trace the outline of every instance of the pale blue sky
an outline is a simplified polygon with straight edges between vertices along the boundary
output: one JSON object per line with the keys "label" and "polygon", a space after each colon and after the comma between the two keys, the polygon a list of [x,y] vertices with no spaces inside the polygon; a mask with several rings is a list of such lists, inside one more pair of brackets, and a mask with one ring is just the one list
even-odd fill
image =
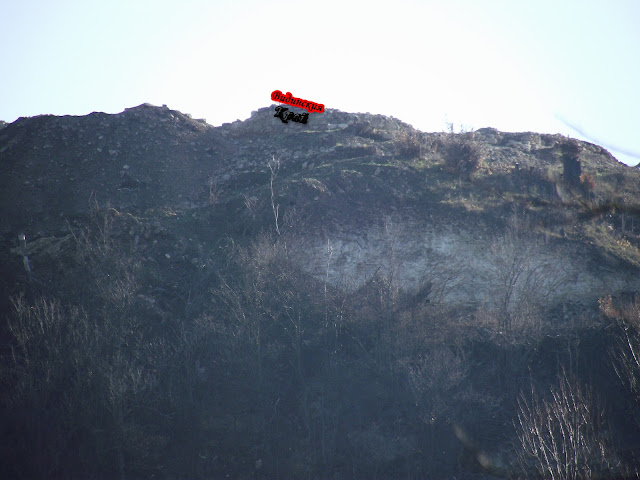
{"label": "pale blue sky", "polygon": [[0,0],[0,119],[11,122],[19,117],[43,114],[82,115],[95,111],[114,113],[145,102],[167,106],[205,119],[214,125],[249,117],[251,111],[271,104],[270,92],[276,89],[344,111],[389,114],[424,131],[443,131],[447,121],[470,128],[494,127],[506,131],[531,131],[566,134],[604,145],[623,162],[636,165],[640,160],[639,112],[640,108],[640,0],[439,0],[272,2],[246,1],[66,1]]}

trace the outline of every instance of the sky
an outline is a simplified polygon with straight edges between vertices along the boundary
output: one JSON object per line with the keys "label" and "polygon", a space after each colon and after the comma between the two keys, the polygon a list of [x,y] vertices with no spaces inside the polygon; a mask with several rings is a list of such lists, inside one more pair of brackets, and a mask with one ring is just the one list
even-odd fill
{"label": "sky", "polygon": [[622,162],[632,165],[640,163],[640,140],[638,116],[640,109],[640,0],[464,0],[314,1],[118,0],[100,1],[0,0],[0,119],[11,123],[18,118],[43,114],[84,115],[97,111],[116,113],[143,103],[165,105],[216,125],[248,118],[254,110],[271,105],[270,92],[277,90],[347,112],[367,112],[392,116],[427,132],[446,130],[451,123],[456,130],[492,127],[501,131],[559,133],[604,146]]}

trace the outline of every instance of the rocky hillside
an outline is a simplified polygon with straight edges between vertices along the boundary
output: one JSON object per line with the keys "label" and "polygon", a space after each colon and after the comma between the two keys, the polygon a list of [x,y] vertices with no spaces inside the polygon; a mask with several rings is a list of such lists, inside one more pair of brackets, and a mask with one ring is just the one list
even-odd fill
{"label": "rocky hillside", "polygon": [[640,469],[638,442],[640,407],[634,348],[640,349],[639,305],[632,300],[640,285],[640,171],[624,165],[599,146],[558,135],[501,132],[487,127],[473,132],[423,133],[392,117],[331,111],[310,115],[307,124],[274,118],[274,106],[260,109],[245,120],[215,127],[175,110],[144,104],[114,115],[95,113],[82,117],[38,116],[0,124],[0,305],[2,316],[2,435],[12,440],[0,450],[0,472],[9,477],[86,478],[476,478],[560,471],[558,478],[570,478],[570,472],[544,463],[544,454],[532,451],[525,434],[545,407],[583,415],[558,401],[573,395],[594,415],[597,395],[604,408],[580,441],[579,475],[613,479]]}
{"label": "rocky hillside", "polygon": [[[416,289],[434,264],[447,264],[452,257],[463,267],[458,288],[447,292],[450,301],[472,303],[491,301],[490,280],[510,221],[526,224],[535,247],[535,264],[553,263],[567,277],[554,296],[589,302],[606,293],[637,289],[640,257],[634,207],[638,192],[638,171],[617,162],[607,151],[596,145],[577,141],[584,181],[572,184],[563,178],[562,149],[574,141],[562,136],[531,133],[503,133],[490,128],[463,134],[419,132],[398,120],[371,114],[350,114],[332,110],[312,116],[307,124],[281,122],[268,107],[253,113],[249,119],[216,128],[177,111],[145,104],[114,115],[94,113],[82,118],[45,116],[18,119],[0,132],[0,215],[4,252],[17,247],[17,233],[26,233],[27,243],[52,244],[69,235],[68,223],[85,217],[92,206],[111,207],[120,213],[134,216],[136,227],[129,232],[143,251],[159,241],[158,254],[199,264],[204,263],[211,244],[226,236],[246,238],[264,229],[297,229],[293,248],[301,257],[303,268],[336,284],[359,286],[378,271],[394,270],[399,287]],[[456,155],[476,155],[473,172],[458,171]],[[454,151],[471,145],[473,152]]]}

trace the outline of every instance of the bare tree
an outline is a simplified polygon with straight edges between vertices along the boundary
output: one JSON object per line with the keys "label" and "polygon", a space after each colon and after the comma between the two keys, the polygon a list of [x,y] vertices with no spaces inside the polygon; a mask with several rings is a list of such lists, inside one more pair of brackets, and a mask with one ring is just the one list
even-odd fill
{"label": "bare tree", "polygon": [[[617,343],[610,351],[611,359],[616,373],[624,385],[634,396],[637,406],[640,406],[640,301],[637,297],[632,301],[616,309],[611,295],[599,300],[600,309],[603,314],[618,324],[619,333]],[[640,425],[640,419],[636,417],[636,422]]]}
{"label": "bare tree", "polygon": [[379,274],[387,287],[389,305],[393,307],[397,306],[400,299],[400,294],[404,289],[408,306],[427,302],[442,303],[462,283],[466,268],[463,260],[452,255],[439,254],[429,249],[425,249],[423,255],[425,263],[420,273],[420,282],[412,293],[406,291],[407,286],[401,280],[405,273],[401,270],[403,262],[399,252],[405,233],[403,227],[388,216],[384,216],[384,236],[387,247],[384,255],[388,260]]}
{"label": "bare tree", "polygon": [[271,204],[275,222],[276,231],[278,235],[280,235],[279,224],[279,204],[276,204],[275,200],[274,181],[276,179],[280,164],[279,160],[276,160],[275,156],[272,156],[272,158],[267,164],[270,171],[270,184]]}
{"label": "bare tree", "polygon": [[616,373],[629,390],[635,394],[640,400],[640,302],[637,297],[630,303],[624,306],[620,309],[615,309],[611,295],[599,301],[601,311],[611,318],[619,322],[620,328],[622,334],[619,342],[617,346],[612,352]]}
{"label": "bare tree", "polygon": [[531,230],[524,219],[515,213],[510,217],[505,233],[495,240],[491,248],[492,280],[500,329],[506,334],[519,333],[526,329],[533,330],[529,333],[540,333],[540,318],[546,304],[559,287],[567,281],[566,273],[554,258],[544,252],[531,234]]}
{"label": "bare tree", "polygon": [[428,444],[424,450],[427,465],[429,465],[429,473],[436,475],[435,467],[440,449],[438,446],[439,436],[443,433],[438,429],[447,425],[455,418],[460,416],[460,400],[461,386],[465,383],[468,373],[468,365],[461,351],[445,346],[433,345],[430,349],[419,354],[417,358],[407,365],[407,371],[410,389],[417,411],[417,415],[422,422],[428,436]]}
{"label": "bare tree", "polygon": [[[152,365],[156,356],[157,336],[147,328],[135,314],[135,304],[139,287],[137,274],[139,266],[136,256],[123,247],[118,235],[124,224],[129,226],[138,220],[127,214],[121,214],[112,208],[100,209],[95,205],[91,212],[91,223],[84,228],[73,228],[72,233],[76,241],[74,275],[64,275],[75,279],[68,285],[85,295],[84,309],[68,306],[54,298],[41,298],[29,301],[20,296],[13,300],[13,312],[8,321],[10,355],[3,356],[1,371],[7,394],[1,399],[9,412],[25,412],[26,420],[17,415],[11,421],[17,437],[37,445],[34,461],[28,460],[29,466],[42,477],[61,476],[74,476],[71,469],[82,469],[88,478],[91,471],[116,468],[119,478],[125,478],[130,466],[124,462],[133,449],[141,450],[140,410],[150,408],[157,398],[157,378]],[[76,456],[79,443],[84,447],[82,461],[92,463],[80,466]],[[28,455],[35,450],[33,445],[22,449],[23,454]]]}
{"label": "bare tree", "polygon": [[[3,380],[7,386],[6,395],[3,399],[4,407],[13,412],[26,411],[29,419],[14,418],[11,422],[22,429],[20,438],[29,440],[37,446],[37,454],[33,455],[32,468],[43,478],[60,475],[65,476],[66,461],[76,454],[78,435],[84,431],[85,439],[93,439],[110,452],[92,452],[97,456],[106,457],[116,465],[120,479],[126,478],[125,451],[134,442],[129,433],[135,422],[133,411],[142,404],[149,405],[149,398],[145,395],[156,386],[154,374],[142,362],[149,354],[148,342],[142,342],[133,323],[119,325],[108,318],[98,319],[76,308],[62,306],[59,301],[42,298],[30,303],[18,296],[13,301],[14,314],[9,322],[12,353],[2,371]],[[94,424],[103,432],[94,436],[86,432],[87,424]]]}
{"label": "bare tree", "polygon": [[434,346],[431,350],[420,355],[418,359],[407,366],[408,375],[412,393],[416,404],[420,410],[420,418],[425,424],[431,425],[452,413],[454,403],[451,398],[455,389],[463,383],[467,374],[467,367],[461,352],[454,352],[448,347]]}
{"label": "bare tree", "polygon": [[517,420],[514,424],[519,442],[518,463],[525,477],[529,476],[534,470],[543,478],[568,480],[591,478],[595,476],[611,473],[619,467],[604,436],[604,421],[603,412],[598,406],[590,389],[580,385],[577,380],[563,371],[558,378],[558,383],[550,389],[550,394],[545,398],[538,396],[532,384],[530,397],[522,394],[519,399]]}

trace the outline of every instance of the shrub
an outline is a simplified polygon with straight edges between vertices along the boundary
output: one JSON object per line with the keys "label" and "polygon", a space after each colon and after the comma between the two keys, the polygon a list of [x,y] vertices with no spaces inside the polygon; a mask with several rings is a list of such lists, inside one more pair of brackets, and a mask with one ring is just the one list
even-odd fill
{"label": "shrub", "polygon": [[483,159],[485,154],[483,146],[478,142],[467,138],[463,139],[453,138],[451,135],[447,140],[441,141],[438,150],[443,154],[446,170],[463,178],[470,179],[471,175],[479,168],[481,160]]}
{"label": "shrub", "polygon": [[583,172],[580,176],[580,182],[584,189],[589,192],[594,190],[595,188],[595,181],[593,177],[593,176]]}
{"label": "shrub", "polygon": [[409,132],[405,131],[400,133],[396,142],[396,147],[398,152],[401,156],[410,158],[419,157],[421,154],[421,143],[419,133],[412,131]]}

